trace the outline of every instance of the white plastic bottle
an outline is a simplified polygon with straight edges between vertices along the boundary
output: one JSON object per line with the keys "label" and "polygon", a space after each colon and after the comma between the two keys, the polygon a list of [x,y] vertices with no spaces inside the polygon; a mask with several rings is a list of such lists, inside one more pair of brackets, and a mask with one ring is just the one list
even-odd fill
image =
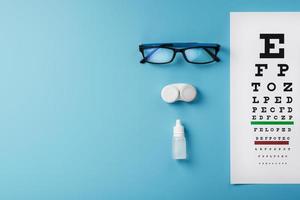
{"label": "white plastic bottle", "polygon": [[180,120],[178,118],[176,121],[176,124],[173,129],[173,141],[172,145],[173,151],[173,159],[186,159],[187,156],[186,151],[186,141],[184,133],[184,128],[182,125]]}

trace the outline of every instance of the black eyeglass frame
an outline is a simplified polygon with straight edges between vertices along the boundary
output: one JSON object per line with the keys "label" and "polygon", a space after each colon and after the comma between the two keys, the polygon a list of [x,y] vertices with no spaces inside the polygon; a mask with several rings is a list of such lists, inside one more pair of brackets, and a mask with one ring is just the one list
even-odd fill
{"label": "black eyeglass frame", "polygon": [[[178,52],[182,53],[183,56],[186,62],[194,64],[206,64],[214,62],[218,62],[221,60],[220,59],[217,55],[219,51],[221,46],[219,44],[213,43],[162,43],[158,44],[143,44],[139,45],[139,50],[144,58],[139,62],[143,64],[145,63],[158,64],[168,64],[172,62],[176,56]],[[165,62],[152,62],[148,60],[148,57],[145,57],[144,51],[145,49],[149,49],[152,48],[158,48],[156,49],[162,48],[169,49],[173,51],[173,55],[171,59],[169,61]],[[189,49],[198,49],[200,48],[204,50],[205,50],[212,59],[211,61],[203,62],[196,62],[188,60],[187,55],[186,57],[185,51]],[[208,49],[213,49],[216,51],[212,52]]]}

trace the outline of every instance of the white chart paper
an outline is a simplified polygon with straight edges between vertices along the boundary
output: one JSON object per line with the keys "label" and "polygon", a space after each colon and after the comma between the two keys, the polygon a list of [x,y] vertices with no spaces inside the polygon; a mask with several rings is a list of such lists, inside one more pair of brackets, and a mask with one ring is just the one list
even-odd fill
{"label": "white chart paper", "polygon": [[300,13],[291,13],[287,12],[269,13],[235,12],[230,14],[230,57],[231,117],[230,127],[231,141],[231,184],[300,183],[300,108],[300,27]]}

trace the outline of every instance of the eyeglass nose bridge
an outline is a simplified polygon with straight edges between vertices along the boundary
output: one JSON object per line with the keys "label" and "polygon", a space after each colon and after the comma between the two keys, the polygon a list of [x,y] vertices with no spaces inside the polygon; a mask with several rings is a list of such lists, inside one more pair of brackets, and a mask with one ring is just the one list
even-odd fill
{"label": "eyeglass nose bridge", "polygon": [[185,53],[185,49],[174,49],[175,55],[174,53],[174,58],[178,52],[181,53],[184,59],[187,60]]}
{"label": "eyeglass nose bridge", "polygon": [[180,53],[184,53],[185,49],[174,49],[175,53],[180,52]]}
{"label": "eyeglass nose bridge", "polygon": [[179,52],[179,54],[180,52],[185,59],[185,49],[174,49],[175,55]]}

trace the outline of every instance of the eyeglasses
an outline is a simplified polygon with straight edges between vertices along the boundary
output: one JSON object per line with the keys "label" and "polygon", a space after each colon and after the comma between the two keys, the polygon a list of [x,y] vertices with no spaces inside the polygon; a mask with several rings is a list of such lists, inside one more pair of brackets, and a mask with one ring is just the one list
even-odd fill
{"label": "eyeglasses", "polygon": [[143,58],[139,63],[165,64],[170,63],[175,59],[176,53],[180,52],[183,56],[186,61],[190,63],[197,64],[205,64],[214,62],[218,62],[221,60],[217,56],[218,51],[219,53],[220,46],[219,44],[211,43],[155,43],[151,44],[143,44],[139,45],[139,50],[142,54]]}

